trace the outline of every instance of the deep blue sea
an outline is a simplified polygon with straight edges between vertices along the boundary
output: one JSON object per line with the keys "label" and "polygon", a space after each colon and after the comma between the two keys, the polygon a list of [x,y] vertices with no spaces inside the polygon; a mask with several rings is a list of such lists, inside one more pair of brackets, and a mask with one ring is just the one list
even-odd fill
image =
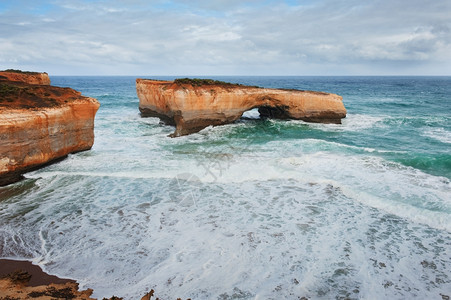
{"label": "deep blue sea", "polygon": [[[233,124],[207,128],[195,134],[178,138],[168,138],[175,128],[160,123],[156,118],[140,118],[134,77],[51,77],[53,85],[71,87],[99,100],[101,105],[95,120],[95,143],[92,150],[71,155],[65,160],[26,175],[26,180],[0,189],[0,257],[32,260],[50,273],[75,279],[85,288],[93,288],[95,297],[123,296],[127,299],[138,299],[153,287],[159,299],[299,299],[442,299],[442,295],[451,295],[451,77],[213,77],[220,80],[272,88],[289,88],[329,92],[341,95],[348,113],[342,124],[315,124],[292,120],[262,120],[256,110],[245,112],[245,117]],[[146,77],[160,79],[173,79],[173,77]]]}

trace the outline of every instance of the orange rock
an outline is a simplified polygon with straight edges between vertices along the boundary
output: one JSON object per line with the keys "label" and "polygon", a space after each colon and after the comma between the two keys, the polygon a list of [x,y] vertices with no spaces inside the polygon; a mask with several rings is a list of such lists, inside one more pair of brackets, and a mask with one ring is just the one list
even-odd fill
{"label": "orange rock", "polygon": [[100,105],[96,99],[82,96],[79,92],[69,88],[63,88],[40,84],[36,85],[27,82],[35,82],[36,74],[32,73],[29,80],[24,76],[28,73],[22,73],[22,82],[5,80],[10,72],[0,72],[0,186],[19,180],[23,173],[62,158],[71,153],[87,150],[92,147],[94,140],[94,117]]}
{"label": "orange rock", "polygon": [[197,132],[210,125],[219,125],[231,123],[240,118],[244,112],[258,107],[261,115],[266,117],[296,119],[312,122],[335,123],[340,124],[342,118],[346,118],[346,110],[342,101],[342,97],[335,94],[309,91],[261,88],[217,82],[210,80],[197,80],[165,81],[142,79],[136,79],[137,92],[140,102],[139,106],[142,116],[158,117],[168,124],[176,126],[176,130],[171,136],[179,136]]}
{"label": "orange rock", "polygon": [[57,299],[91,300],[97,300],[90,297],[93,291],[90,289],[83,291],[78,291],[78,283],[52,284],[32,287],[21,284],[16,284],[7,279],[0,279],[0,299],[16,299],[18,300],[27,299],[48,300]]}
{"label": "orange rock", "polygon": [[5,80],[9,81],[22,82],[26,83],[31,84],[50,85],[50,79],[47,73],[29,72],[25,72],[17,70],[7,70],[3,71],[0,71],[0,80]]}

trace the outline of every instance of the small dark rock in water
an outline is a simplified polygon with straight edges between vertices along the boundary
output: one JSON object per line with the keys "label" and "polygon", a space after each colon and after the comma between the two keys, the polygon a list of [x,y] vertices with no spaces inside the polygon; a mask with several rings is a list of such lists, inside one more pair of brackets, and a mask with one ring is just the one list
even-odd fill
{"label": "small dark rock in water", "polygon": [[442,300],[450,300],[450,296],[446,295],[440,293],[440,294],[442,298]]}
{"label": "small dark rock in water", "polygon": [[421,265],[425,268],[429,268],[434,270],[438,269],[437,268],[434,262],[429,262],[425,260],[424,259],[421,263]]}
{"label": "small dark rock in water", "polygon": [[251,297],[255,297],[249,292],[240,290],[240,289],[236,287],[233,289],[233,293],[232,295],[228,295],[227,293],[222,294],[217,298],[222,300],[241,299],[246,299]]}

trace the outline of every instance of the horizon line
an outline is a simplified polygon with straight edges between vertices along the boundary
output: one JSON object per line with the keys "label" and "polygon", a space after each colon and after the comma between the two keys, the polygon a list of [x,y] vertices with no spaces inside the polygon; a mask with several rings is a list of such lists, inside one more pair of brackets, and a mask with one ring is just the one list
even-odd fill
{"label": "horizon line", "polygon": [[194,77],[451,77],[451,74],[447,75],[417,75],[419,74],[411,75],[199,75],[139,75],[122,75],[114,74],[116,75],[94,74],[89,75],[85,74],[62,74],[52,75],[46,72],[42,72],[47,74],[50,76],[72,76],[95,77],[181,77],[185,78]]}

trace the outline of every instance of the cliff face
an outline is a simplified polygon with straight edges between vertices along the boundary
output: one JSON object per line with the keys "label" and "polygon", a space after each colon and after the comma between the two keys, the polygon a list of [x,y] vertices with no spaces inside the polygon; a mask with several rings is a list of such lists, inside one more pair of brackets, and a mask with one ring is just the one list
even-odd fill
{"label": "cliff face", "polygon": [[197,132],[210,125],[220,125],[233,122],[241,117],[244,112],[254,108],[259,108],[260,115],[264,117],[296,119],[312,122],[333,123],[341,124],[341,119],[346,117],[346,110],[343,104],[341,96],[320,92],[292,90],[271,89],[219,83],[211,81],[205,84],[187,81],[179,82],[137,79],[136,83],[137,91],[140,102],[139,106],[142,116],[149,116],[158,117],[168,124],[177,126],[173,136],[179,136]]}
{"label": "cliff face", "polygon": [[63,88],[40,84],[34,84],[38,78],[48,79],[47,75],[38,76],[31,74],[29,83],[26,77],[26,73],[22,74],[22,81],[17,81],[4,80],[10,75],[0,72],[0,185],[8,184],[21,178],[21,174],[66,156],[71,153],[90,149],[94,142],[94,118],[99,106],[96,99],[82,96],[79,92],[69,88]]}
{"label": "cliff face", "polygon": [[26,82],[25,83],[31,84],[50,85],[50,79],[47,73],[29,72],[25,72],[14,70],[8,70],[4,71],[0,71],[0,80],[3,81]]}

